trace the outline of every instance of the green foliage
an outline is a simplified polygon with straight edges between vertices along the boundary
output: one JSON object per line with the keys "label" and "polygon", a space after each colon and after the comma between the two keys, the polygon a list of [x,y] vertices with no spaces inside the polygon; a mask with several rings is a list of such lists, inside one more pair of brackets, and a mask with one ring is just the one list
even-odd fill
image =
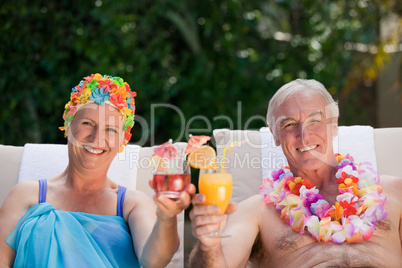
{"label": "green foliage", "polygon": [[[186,140],[181,131],[191,128],[194,134],[210,134],[212,129],[222,127],[239,129],[263,127],[268,100],[281,85],[296,78],[314,78],[324,83],[337,98],[348,98],[341,92],[352,92],[355,85],[366,79],[364,70],[373,66],[374,56],[366,53],[364,63],[359,54],[345,48],[346,43],[378,44],[378,20],[397,8],[396,1],[314,1],[210,0],[198,1],[176,0],[150,1],[109,0],[85,1],[21,1],[3,1],[0,7],[0,94],[0,144],[20,145],[29,142],[64,143],[63,133],[56,128],[63,124],[62,117],[64,105],[68,100],[70,91],[83,77],[96,72],[123,77],[138,94],[136,101],[136,124],[133,129],[133,141],[145,145],[163,142],[170,138]],[[368,116],[363,108],[355,105],[353,109],[356,115]],[[347,124],[361,123],[361,117],[347,117]],[[348,115],[348,103],[342,103]],[[170,103],[172,107],[156,106]],[[197,133],[195,129],[204,129]]]}

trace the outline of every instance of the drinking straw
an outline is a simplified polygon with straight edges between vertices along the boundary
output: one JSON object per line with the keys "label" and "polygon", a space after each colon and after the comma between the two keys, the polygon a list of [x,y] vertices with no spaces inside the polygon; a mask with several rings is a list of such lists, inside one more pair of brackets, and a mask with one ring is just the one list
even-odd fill
{"label": "drinking straw", "polygon": [[225,147],[224,147],[222,159],[221,165],[221,169],[220,173],[223,173],[224,172],[225,164],[227,150],[229,150],[230,151],[238,141],[236,141],[234,142],[229,145]]}
{"label": "drinking straw", "polygon": [[221,168],[221,173],[223,173],[225,166],[225,160],[229,158],[231,150],[235,147],[238,147],[246,142],[246,140],[241,141],[243,142],[238,143],[238,141],[236,141],[229,145],[224,148],[222,161]]}
{"label": "drinking straw", "polygon": [[183,147],[180,153],[178,158],[177,165],[173,171],[172,173],[175,174],[180,166],[182,165],[183,157],[184,149]]}

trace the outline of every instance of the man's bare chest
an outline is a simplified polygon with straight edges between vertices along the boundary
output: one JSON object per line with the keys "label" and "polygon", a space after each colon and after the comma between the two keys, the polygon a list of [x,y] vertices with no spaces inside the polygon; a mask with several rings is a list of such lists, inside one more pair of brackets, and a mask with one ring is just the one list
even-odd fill
{"label": "man's bare chest", "polygon": [[266,227],[272,227],[272,223],[261,229],[259,236],[254,245],[250,260],[251,267],[349,267],[383,267],[384,263],[387,263],[387,258],[391,259],[400,252],[394,250],[388,251],[384,247],[381,242],[386,234],[390,232],[388,222],[381,223],[380,230],[376,231],[377,235],[374,235],[371,240],[352,244],[348,243],[338,244],[331,242],[324,243],[318,242],[307,232],[300,234],[291,230],[289,226],[284,222],[271,219],[273,221],[277,221],[275,229]]}

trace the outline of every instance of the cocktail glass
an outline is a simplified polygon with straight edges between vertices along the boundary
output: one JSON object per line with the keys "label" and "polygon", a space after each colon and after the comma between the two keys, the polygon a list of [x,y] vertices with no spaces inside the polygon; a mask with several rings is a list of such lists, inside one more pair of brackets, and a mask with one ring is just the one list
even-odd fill
{"label": "cocktail glass", "polygon": [[[214,205],[219,206],[220,210],[219,215],[224,214],[230,202],[232,191],[232,175],[229,173],[220,172],[223,170],[205,169],[207,170],[200,170],[199,181],[199,192],[206,196],[206,201],[202,204],[207,205]],[[229,237],[229,235],[224,235],[219,228],[218,230],[202,237]]]}
{"label": "cocktail glass", "polygon": [[177,200],[181,192],[186,190],[191,181],[190,169],[185,160],[176,159],[174,160],[169,160],[165,162],[168,166],[161,171],[155,170],[153,177],[153,185],[154,191],[158,194],[162,194],[173,200]]}

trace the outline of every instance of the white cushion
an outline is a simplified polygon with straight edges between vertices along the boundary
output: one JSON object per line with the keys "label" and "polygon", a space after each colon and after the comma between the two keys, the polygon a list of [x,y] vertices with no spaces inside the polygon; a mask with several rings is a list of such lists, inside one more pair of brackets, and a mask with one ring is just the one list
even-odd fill
{"label": "white cushion", "polygon": [[[61,144],[25,144],[21,162],[18,182],[50,178],[62,173],[66,168],[68,164],[68,150],[67,145]],[[137,172],[137,164],[141,147],[136,145],[127,145],[124,149],[124,151],[118,154],[113,160],[108,171],[108,177],[120,185],[130,188],[136,188]]]}
{"label": "white cushion", "polygon": [[8,193],[11,189],[17,183],[20,165],[24,148],[21,146],[16,146],[0,145],[0,168],[1,172],[0,179],[0,205],[2,204]]}
{"label": "white cushion", "polygon": [[375,149],[376,153],[378,173],[382,175],[389,175],[396,176],[402,179],[402,170],[401,166],[402,160],[402,127],[397,128],[380,128],[374,130]]}

